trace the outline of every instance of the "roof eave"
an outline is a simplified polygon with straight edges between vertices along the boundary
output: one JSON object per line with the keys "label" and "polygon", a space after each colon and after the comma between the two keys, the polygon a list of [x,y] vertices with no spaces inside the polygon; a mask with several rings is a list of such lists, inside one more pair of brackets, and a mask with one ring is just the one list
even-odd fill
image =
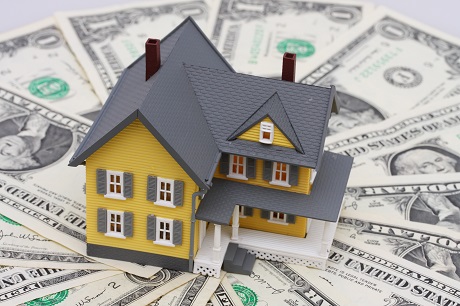
{"label": "roof eave", "polygon": [[86,150],[83,152],[74,155],[69,162],[68,166],[76,167],[76,166],[80,165],[85,162],[85,160],[100,148],[111,139],[119,133],[126,127],[136,119],[138,111],[136,110],[125,118],[123,121],[97,141]]}
{"label": "roof eave", "polygon": [[[337,99],[336,89],[334,85],[331,85],[331,89],[329,100],[328,109],[326,113],[326,116],[324,124],[319,152],[316,164],[314,169],[317,170],[320,168],[323,153],[325,141],[325,139],[328,133],[328,125],[331,114],[331,112],[333,108],[334,101],[338,100]],[[338,106],[334,107],[336,108],[338,112]]]}

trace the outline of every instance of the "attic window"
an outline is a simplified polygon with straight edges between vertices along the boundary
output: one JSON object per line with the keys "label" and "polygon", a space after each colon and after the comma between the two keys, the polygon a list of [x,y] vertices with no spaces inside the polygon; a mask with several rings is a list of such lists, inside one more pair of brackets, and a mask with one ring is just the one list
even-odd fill
{"label": "attic window", "polygon": [[274,135],[274,124],[270,122],[261,122],[260,127],[260,132],[259,141],[262,143],[267,144],[271,144],[273,143]]}

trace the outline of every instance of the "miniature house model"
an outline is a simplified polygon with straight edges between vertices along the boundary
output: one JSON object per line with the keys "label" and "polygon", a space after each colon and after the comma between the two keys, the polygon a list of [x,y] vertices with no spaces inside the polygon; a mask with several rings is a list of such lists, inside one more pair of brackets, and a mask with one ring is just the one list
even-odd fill
{"label": "miniature house model", "polygon": [[352,162],[350,157],[323,151],[330,114],[339,110],[335,89],[294,83],[295,55],[286,53],[283,60],[283,81],[236,73],[190,17],[161,41],[152,39],[146,40],[146,53],[126,69],[113,89],[100,114],[70,161],[70,166],[86,165],[87,229],[87,255],[121,260],[204,274],[218,277],[222,269],[232,272],[249,274],[256,258],[286,262],[319,268],[325,268]]}

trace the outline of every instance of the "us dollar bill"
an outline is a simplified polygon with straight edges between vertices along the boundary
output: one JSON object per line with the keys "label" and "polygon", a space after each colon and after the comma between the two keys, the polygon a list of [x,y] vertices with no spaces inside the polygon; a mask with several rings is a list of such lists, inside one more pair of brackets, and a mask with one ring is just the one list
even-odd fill
{"label": "us dollar bill", "polygon": [[241,298],[236,293],[232,286],[226,278],[223,278],[220,285],[217,288],[213,294],[210,300],[206,305],[209,306],[243,306]]}
{"label": "us dollar bill", "polygon": [[46,295],[61,291],[70,288],[113,276],[122,273],[118,271],[82,270],[73,270],[46,268],[1,267],[0,270],[0,305],[17,305],[40,297]]}
{"label": "us dollar bill", "polygon": [[34,232],[5,216],[0,214],[0,262],[2,265],[39,268],[76,269],[110,270],[114,268],[97,262],[62,246]]}
{"label": "us dollar bill", "polygon": [[[348,185],[344,196],[343,209],[347,216],[357,218],[364,214],[372,214],[386,220],[404,220],[434,225],[455,231],[457,234],[460,230],[460,174],[456,173],[455,174],[433,175],[415,175],[411,176],[409,181],[406,177],[384,177],[372,182],[362,182],[359,184]],[[419,227],[422,225],[413,225]]]}
{"label": "us dollar bill", "polygon": [[[351,304],[345,304],[346,298],[340,295],[340,292],[334,291],[324,291],[320,289],[307,277],[299,273],[284,263],[278,262],[256,260],[253,270],[250,276],[228,273],[224,278],[228,282],[220,284],[228,291],[234,290],[241,299],[244,305],[320,305],[324,306],[335,305],[353,305]],[[232,285],[229,289],[226,284]],[[342,299],[342,304],[338,303]]]}
{"label": "us dollar bill", "polygon": [[379,122],[398,113],[404,113],[417,107],[437,101],[451,101],[459,96],[460,92],[460,40],[389,10],[381,7],[367,20],[349,31],[347,36],[329,47],[331,51],[315,59],[316,65],[298,73],[298,81],[303,83],[328,86],[332,84],[336,86],[341,103],[340,115],[334,115],[329,122],[329,133],[334,134],[345,131],[357,126]]}
{"label": "us dollar bill", "polygon": [[221,274],[220,278],[210,277],[199,275],[195,278],[184,285],[177,288],[150,304],[152,306],[199,306],[206,305],[209,300],[218,287],[225,274],[225,272]]}
{"label": "us dollar bill", "polygon": [[93,306],[143,305],[147,305],[154,300],[189,281],[197,275],[166,269],[162,269],[150,278],[144,278],[127,273],[120,274],[96,281],[57,292],[49,295],[43,296],[23,305],[52,305]]}
{"label": "us dollar bill", "polygon": [[380,251],[358,241],[336,234],[330,251],[326,270],[322,271],[301,266],[289,265],[295,271],[317,287],[326,292],[339,291],[346,301],[339,301],[340,305],[404,306],[441,305],[460,305],[460,283],[440,274],[388,253]]}
{"label": "us dollar bill", "polygon": [[204,29],[208,18],[209,4],[203,0],[155,0],[100,9],[75,12],[59,13],[55,15],[59,25],[70,47],[79,60],[100,99],[103,104],[124,69],[146,51],[144,45],[147,38],[162,38],[177,26],[188,16],[192,16],[197,23]]}
{"label": "us dollar bill", "polygon": [[93,91],[77,61],[68,47],[63,36],[52,18],[50,18],[22,28],[0,35],[0,82],[5,82],[24,92],[31,94],[38,100],[46,104],[52,105],[57,108],[82,115],[91,115],[91,113],[100,109],[101,105],[98,98]]}
{"label": "us dollar bill", "polygon": [[458,173],[460,169],[460,102],[446,104],[432,105],[421,108],[407,114],[395,116],[380,123],[371,126],[357,128],[346,133],[329,137],[326,141],[325,149],[354,157],[354,163],[349,182],[351,184],[359,183],[369,179],[370,175],[375,176],[403,176],[421,174],[435,174]]}
{"label": "us dollar bill", "polygon": [[373,6],[364,2],[348,1],[331,1],[273,0],[261,1],[239,0],[222,0],[219,5],[215,6],[208,31],[214,44],[223,55],[238,72],[249,73],[270,76],[281,76],[282,55],[286,52],[296,53],[298,66],[308,64],[324,51],[326,46],[345,33],[352,27],[358,24],[373,10]]}
{"label": "us dollar bill", "polygon": [[[80,254],[86,254],[86,240],[85,171],[84,167],[68,168],[68,161],[91,126],[91,121],[76,115],[71,115],[34,100],[34,98],[23,93],[19,93],[6,85],[0,83],[0,213],[22,224],[41,235],[58,243]],[[97,261],[140,276],[149,277],[161,268],[99,258]]]}
{"label": "us dollar bill", "polygon": [[424,268],[444,275],[456,281],[460,281],[460,251],[458,235],[444,230],[438,227],[430,225],[424,225],[423,227],[411,222],[390,220],[379,216],[362,214],[358,217],[350,216],[346,213],[340,216],[337,229],[337,233],[345,235],[352,239],[360,240],[376,250],[383,252],[387,252],[400,257]]}

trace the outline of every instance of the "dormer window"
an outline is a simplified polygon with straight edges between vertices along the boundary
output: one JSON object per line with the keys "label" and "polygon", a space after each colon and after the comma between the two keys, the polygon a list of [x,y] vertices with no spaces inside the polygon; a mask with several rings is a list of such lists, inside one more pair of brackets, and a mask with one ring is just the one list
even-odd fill
{"label": "dormer window", "polygon": [[273,143],[274,135],[274,124],[270,122],[261,122],[260,125],[260,134],[259,141],[262,143],[267,144],[271,144]]}

